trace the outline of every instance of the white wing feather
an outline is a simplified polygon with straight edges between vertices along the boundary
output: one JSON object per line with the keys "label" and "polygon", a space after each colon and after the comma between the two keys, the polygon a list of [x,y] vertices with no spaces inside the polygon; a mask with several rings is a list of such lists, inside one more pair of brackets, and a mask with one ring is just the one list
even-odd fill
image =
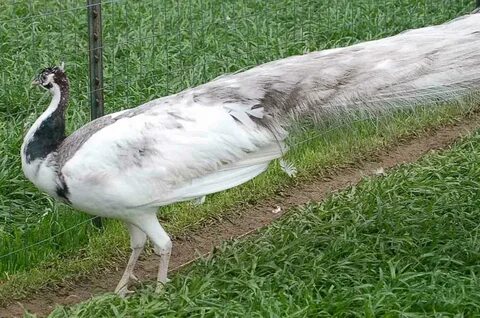
{"label": "white wing feather", "polygon": [[[265,170],[269,162],[281,156],[283,152],[270,131],[257,125],[250,126],[236,120],[232,116],[229,109],[219,106],[209,106],[196,104],[170,106],[159,109],[153,107],[148,111],[132,117],[125,117],[99,131],[90,138],[65,165],[62,171],[72,194],[77,194],[71,199],[77,202],[95,199],[90,197],[96,188],[108,197],[115,198],[117,204],[126,207],[163,205],[175,202],[189,200],[236,186],[253,178]],[[176,123],[172,123],[170,112],[175,112]],[[104,205],[99,198],[98,205]]]}

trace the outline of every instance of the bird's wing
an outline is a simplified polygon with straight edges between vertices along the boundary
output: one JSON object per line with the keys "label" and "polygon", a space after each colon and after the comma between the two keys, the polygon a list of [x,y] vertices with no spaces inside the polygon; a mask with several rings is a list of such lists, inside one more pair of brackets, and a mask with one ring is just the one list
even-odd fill
{"label": "bird's wing", "polygon": [[281,156],[282,152],[277,144],[271,144],[256,151],[248,154],[238,161],[224,166],[217,170],[193,179],[177,188],[168,195],[163,196],[151,202],[146,203],[146,205],[161,206],[175,202],[195,199],[213,193],[221,191],[237,186],[250,180],[265,171],[268,167],[269,162]]}
{"label": "bird's wing", "polygon": [[[62,167],[61,171],[74,197],[76,192],[93,191],[117,202],[120,197],[124,206],[162,205],[174,202],[188,200],[211,193],[221,191],[238,185],[249,180],[264,171],[270,161],[281,156],[282,151],[276,137],[266,128],[255,123],[256,119],[262,116],[262,110],[257,108],[249,108],[240,104],[228,104],[208,105],[192,102],[189,97],[182,96],[165,104],[160,100],[154,101],[131,112],[113,116],[115,121],[92,134]],[[74,134],[70,138],[80,138]]]}

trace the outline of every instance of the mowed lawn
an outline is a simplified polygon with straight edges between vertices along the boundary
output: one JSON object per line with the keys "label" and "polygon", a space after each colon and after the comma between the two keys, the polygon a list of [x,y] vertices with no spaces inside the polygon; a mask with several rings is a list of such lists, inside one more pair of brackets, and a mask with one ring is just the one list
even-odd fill
{"label": "mowed lawn", "polygon": [[152,286],[145,286],[130,298],[122,299],[114,295],[106,295],[70,308],[58,308],[50,317],[317,317],[328,316],[351,317],[477,317],[480,313],[480,225],[480,134],[476,133],[450,150],[428,155],[417,163],[395,169],[384,177],[372,177],[347,190],[332,196],[324,202],[293,211],[284,219],[251,238],[226,243],[210,258],[202,260],[172,278],[163,295],[154,294]]}
{"label": "mowed lawn", "polygon": [[[203,83],[223,74],[236,71],[283,57],[385,37],[412,28],[442,23],[472,10],[473,0],[442,1],[424,0],[379,1],[361,0],[354,3],[346,0],[310,1],[289,0],[273,1],[244,0],[227,2],[218,0],[164,1],[103,1],[104,32],[105,96],[107,113],[120,110]],[[123,264],[128,256],[128,240],[124,227],[118,222],[107,221],[104,229],[100,231],[91,226],[88,216],[56,202],[40,192],[24,178],[20,165],[19,151],[25,131],[48,105],[49,95],[30,88],[30,82],[41,68],[64,61],[71,84],[71,99],[68,114],[68,131],[73,131],[88,121],[88,47],[85,3],[72,0],[1,1],[0,4],[0,131],[0,304],[26,295],[47,285],[79,278],[114,263]],[[208,198],[205,205],[197,208],[187,204],[162,209],[159,216],[171,235],[179,235],[211,218],[272,195],[279,188],[321,172],[331,166],[354,161],[401,137],[460,118],[470,109],[454,107],[396,114],[391,117],[347,124],[337,128],[334,123],[306,136],[309,141],[293,148],[289,158],[299,169],[299,177],[293,181],[285,176],[275,163],[267,173],[244,186]]]}

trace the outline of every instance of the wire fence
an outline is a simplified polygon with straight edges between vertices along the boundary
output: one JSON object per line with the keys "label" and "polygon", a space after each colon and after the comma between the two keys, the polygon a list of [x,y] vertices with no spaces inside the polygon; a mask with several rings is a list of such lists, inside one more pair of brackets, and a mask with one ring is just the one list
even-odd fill
{"label": "wire fence", "polygon": [[[14,141],[0,145],[0,153],[6,160],[0,162],[0,207],[18,206],[13,212],[11,208],[2,217],[5,223],[11,222],[10,215],[35,215],[39,207],[37,201],[45,199],[38,194],[26,195],[25,189],[33,189],[26,180],[20,180],[17,176],[22,175],[18,153],[26,122],[30,124],[46,105],[39,104],[40,94],[29,88],[30,82],[40,69],[63,61],[70,79],[71,89],[68,130],[76,129],[89,120],[93,93],[101,91],[107,113],[133,107],[157,97],[172,94],[208,81],[220,75],[233,72],[283,57],[385,37],[412,28],[441,23],[471,11],[475,6],[474,0],[394,0],[321,0],[288,0],[276,1],[242,0],[232,1],[210,0],[148,0],[144,1],[110,0],[101,1],[103,35],[94,48],[90,44],[87,11],[94,3],[74,0],[38,0],[10,1],[0,1],[0,64],[2,71],[0,81],[0,139]],[[92,50],[101,50],[103,85],[96,85],[90,76]],[[7,258],[18,251],[24,251],[53,240],[55,234],[32,244],[20,243],[1,258]],[[74,225],[64,231],[73,231]]]}

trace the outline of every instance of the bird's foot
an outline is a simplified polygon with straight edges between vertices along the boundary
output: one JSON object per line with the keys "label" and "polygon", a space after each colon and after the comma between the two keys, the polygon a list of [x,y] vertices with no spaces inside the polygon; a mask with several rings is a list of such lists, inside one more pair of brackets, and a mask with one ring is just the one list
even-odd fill
{"label": "bird's foot", "polygon": [[118,296],[124,298],[129,295],[135,292],[128,290],[127,285],[122,286],[124,287],[118,288],[115,291],[115,292]]}
{"label": "bird's foot", "polygon": [[131,275],[130,273],[130,279],[134,281],[134,282],[138,282],[139,281],[137,277],[132,273]]}
{"label": "bird's foot", "polygon": [[165,284],[160,282],[158,282],[156,287],[155,292],[158,294],[160,294],[164,292],[164,288]]}
{"label": "bird's foot", "polygon": [[163,293],[164,289],[166,284],[171,281],[169,278],[166,278],[165,282],[162,282],[158,281],[157,284],[155,292],[159,294],[162,293]]}

